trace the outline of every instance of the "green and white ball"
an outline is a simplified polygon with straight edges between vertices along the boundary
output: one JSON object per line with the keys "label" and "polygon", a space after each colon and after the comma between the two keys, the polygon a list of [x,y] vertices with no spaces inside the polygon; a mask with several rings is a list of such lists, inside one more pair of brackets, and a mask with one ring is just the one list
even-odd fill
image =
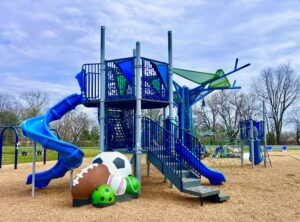
{"label": "green and white ball", "polygon": [[139,194],[141,189],[141,186],[139,181],[136,177],[132,176],[129,176],[125,178],[126,180],[127,185],[126,189],[126,193],[129,194]]}

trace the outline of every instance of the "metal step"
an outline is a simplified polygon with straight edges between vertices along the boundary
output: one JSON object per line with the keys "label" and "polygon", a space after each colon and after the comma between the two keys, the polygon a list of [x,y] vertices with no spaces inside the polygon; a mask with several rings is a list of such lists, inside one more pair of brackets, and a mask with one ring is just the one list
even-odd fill
{"label": "metal step", "polygon": [[210,196],[218,195],[220,192],[220,190],[216,188],[201,186],[196,186],[194,187],[185,188],[184,187],[183,192],[196,196],[202,197],[202,198]]}
{"label": "metal step", "polygon": [[183,177],[182,180],[183,187],[184,191],[186,189],[200,186],[200,180],[199,178],[195,178]]}
{"label": "metal step", "polygon": [[180,165],[175,162],[169,162],[164,165],[169,166],[172,168],[180,169],[181,170],[185,170],[186,168],[184,166]]}
{"label": "metal step", "polygon": [[192,176],[192,173],[188,170],[182,170],[182,177],[187,177]]}
{"label": "metal step", "polygon": [[217,196],[219,197],[219,202],[221,202],[219,203],[224,202],[230,199],[230,196],[227,194],[221,193]]}

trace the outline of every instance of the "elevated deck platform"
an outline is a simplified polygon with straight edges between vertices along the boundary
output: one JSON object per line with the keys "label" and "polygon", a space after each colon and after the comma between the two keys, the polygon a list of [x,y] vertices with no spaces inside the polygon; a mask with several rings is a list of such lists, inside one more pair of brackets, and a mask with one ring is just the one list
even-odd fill
{"label": "elevated deck platform", "polygon": [[[136,100],[134,99],[126,99],[122,100],[114,100],[106,101],[106,104],[107,108],[126,109],[135,109],[136,107]],[[166,101],[162,101],[152,100],[142,99],[142,109],[148,109],[163,108],[169,105],[170,104]],[[100,100],[89,100],[91,101],[87,101],[83,104],[87,107],[99,107]]]}

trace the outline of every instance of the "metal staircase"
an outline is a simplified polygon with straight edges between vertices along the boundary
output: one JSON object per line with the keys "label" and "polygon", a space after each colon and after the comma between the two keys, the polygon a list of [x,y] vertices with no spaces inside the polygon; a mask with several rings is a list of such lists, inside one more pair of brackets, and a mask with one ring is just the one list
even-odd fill
{"label": "metal staircase", "polygon": [[133,123],[133,119],[130,113],[126,111],[113,110],[109,110],[108,113],[107,119],[108,135],[107,142],[108,146],[108,150],[125,148],[131,151],[133,146]]}
{"label": "metal staircase", "polygon": [[187,168],[186,163],[179,152],[184,146],[178,138],[178,137],[168,131],[157,123],[148,118],[144,117],[142,121],[143,135],[142,133],[143,149],[147,151],[148,155],[148,161],[152,163],[168,180],[182,192],[195,196],[200,198],[201,205],[203,205],[203,199],[209,199],[216,202],[222,202],[228,200],[229,196],[225,194],[221,194],[219,189],[215,188],[202,186],[200,178],[188,167]]}

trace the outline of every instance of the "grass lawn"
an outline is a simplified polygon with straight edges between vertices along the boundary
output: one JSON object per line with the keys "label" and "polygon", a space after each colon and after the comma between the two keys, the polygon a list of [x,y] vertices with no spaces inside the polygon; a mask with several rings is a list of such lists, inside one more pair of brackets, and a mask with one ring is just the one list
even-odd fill
{"label": "grass lawn", "polygon": [[[21,148],[20,146],[19,150],[18,159],[18,164],[21,163],[25,163],[32,162],[32,158],[33,148]],[[15,150],[14,147],[3,147],[2,164],[4,165],[9,164],[13,164],[14,162],[14,155]],[[88,148],[81,148],[81,150],[85,153],[84,157],[93,157],[97,155],[99,151],[99,147],[90,147]],[[52,160],[57,160],[57,151],[47,150],[46,153],[47,161]],[[43,161],[43,154],[41,155],[36,155],[37,160],[38,162]],[[22,156],[22,151],[26,151],[28,153],[27,156]],[[37,151],[43,151],[42,147],[37,147]]]}
{"label": "grass lawn", "polygon": [[[19,149],[18,160],[18,164],[21,163],[25,163],[32,162],[32,155],[33,149],[31,148],[24,148],[20,147]],[[9,164],[13,164],[14,162],[14,147],[6,146],[7,147],[3,147],[2,164],[4,165]],[[99,147],[89,147],[87,148],[81,148],[81,150],[85,153],[84,157],[93,157],[97,155],[99,151]],[[48,161],[57,159],[57,151],[47,150],[46,154],[47,160]],[[43,155],[36,155],[37,161],[38,162],[43,161]],[[213,152],[215,148],[216,147],[209,146],[208,144],[207,148],[209,149]],[[29,155],[25,156],[22,156],[22,151],[27,151]],[[243,147],[244,152],[249,152],[248,147]],[[289,148],[288,151],[296,150],[300,150],[299,149],[295,148]],[[39,146],[38,145],[37,150],[38,151],[43,151],[43,149]]]}

